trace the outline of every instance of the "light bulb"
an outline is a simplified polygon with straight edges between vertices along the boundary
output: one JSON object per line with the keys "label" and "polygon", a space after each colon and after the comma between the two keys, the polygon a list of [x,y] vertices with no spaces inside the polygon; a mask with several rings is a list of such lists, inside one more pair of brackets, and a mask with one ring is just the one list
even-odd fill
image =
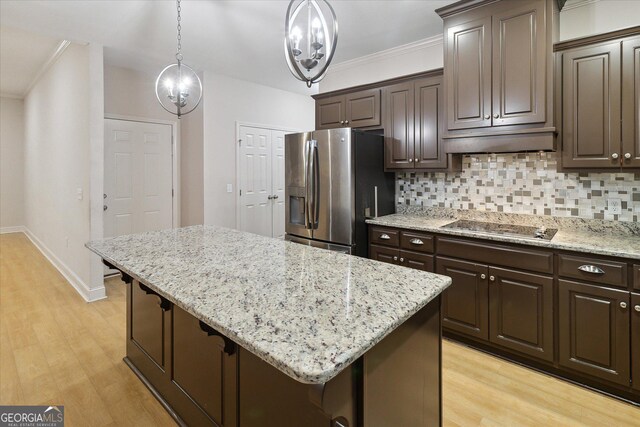
{"label": "light bulb", "polygon": [[316,30],[319,30],[322,26],[321,22],[317,17],[313,19],[312,24],[312,28]]}
{"label": "light bulb", "polygon": [[165,88],[169,89],[173,89],[173,82],[172,80],[167,78],[167,79],[164,80],[164,84]]}
{"label": "light bulb", "polygon": [[291,40],[296,44],[299,43],[302,38],[302,33],[299,27],[297,26],[296,26],[291,29],[290,36]]}

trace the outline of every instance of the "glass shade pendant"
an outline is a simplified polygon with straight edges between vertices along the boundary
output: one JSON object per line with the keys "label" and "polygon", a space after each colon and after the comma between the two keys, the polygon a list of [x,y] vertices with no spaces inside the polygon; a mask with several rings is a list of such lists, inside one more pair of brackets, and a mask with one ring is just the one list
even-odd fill
{"label": "glass shade pendant", "polygon": [[334,10],[326,0],[292,0],[288,6],[285,24],[285,55],[289,69],[296,78],[307,83],[308,87],[319,81],[325,76],[335,52],[338,36],[338,24]]}
{"label": "glass shade pendant", "polygon": [[156,80],[155,89],[157,99],[163,108],[170,113],[178,116],[178,118],[193,111],[200,103],[202,96],[202,84],[200,78],[193,69],[182,62],[183,57],[181,51],[181,7],[180,0],[177,0],[177,49],[175,57],[177,62],[169,65],[163,69]]}

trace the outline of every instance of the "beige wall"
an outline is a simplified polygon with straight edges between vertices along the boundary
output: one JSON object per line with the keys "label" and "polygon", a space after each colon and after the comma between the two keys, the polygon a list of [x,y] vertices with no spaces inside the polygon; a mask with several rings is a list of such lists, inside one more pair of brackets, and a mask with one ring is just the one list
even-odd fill
{"label": "beige wall", "polygon": [[93,87],[90,77],[90,46],[71,44],[39,80],[26,97],[24,103],[25,131],[24,176],[25,224],[31,237],[85,299],[91,300],[105,296],[102,282],[91,283],[91,263],[95,257],[83,246],[91,237],[90,190],[92,127],[101,120],[92,119],[92,100],[102,98],[101,87]]}
{"label": "beige wall", "polygon": [[16,227],[24,225],[24,201],[23,197],[24,187],[23,167],[24,163],[24,117],[23,113],[24,105],[23,100],[1,97],[0,102],[0,231],[10,231]]}
{"label": "beige wall", "polygon": [[[236,196],[237,192],[236,173],[236,122],[250,123],[267,127],[274,126],[295,130],[314,130],[315,112],[315,103],[311,97],[294,93],[211,73],[205,72],[204,97],[204,191],[205,223],[236,228]],[[226,192],[226,184],[232,184],[234,190],[230,193]]]}
{"label": "beige wall", "polygon": [[[203,188],[203,108],[201,104],[196,110],[180,119],[180,214],[181,226],[203,224],[204,209]],[[139,117],[149,119],[177,121],[177,117],[165,111],[157,101],[155,93],[155,84],[156,76],[125,68],[106,65],[104,69],[104,78],[105,96],[104,106],[105,114]]]}
{"label": "beige wall", "polygon": [[560,40],[564,40],[592,35],[611,31],[640,24],[640,1],[636,0],[598,0],[589,2],[568,2],[560,14]]}

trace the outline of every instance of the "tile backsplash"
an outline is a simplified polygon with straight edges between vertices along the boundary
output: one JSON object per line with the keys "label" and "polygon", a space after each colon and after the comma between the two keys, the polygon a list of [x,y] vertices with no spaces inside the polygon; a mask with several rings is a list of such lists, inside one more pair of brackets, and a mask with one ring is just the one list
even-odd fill
{"label": "tile backsplash", "polygon": [[[492,212],[519,213],[550,216],[627,221],[637,222],[640,215],[640,173],[626,172],[559,172],[556,153],[521,153],[517,154],[500,154],[464,155],[462,172],[454,173],[406,172],[396,173],[396,203],[410,206],[439,207],[458,209],[471,209]],[[613,214],[607,201],[620,199],[620,214]]]}

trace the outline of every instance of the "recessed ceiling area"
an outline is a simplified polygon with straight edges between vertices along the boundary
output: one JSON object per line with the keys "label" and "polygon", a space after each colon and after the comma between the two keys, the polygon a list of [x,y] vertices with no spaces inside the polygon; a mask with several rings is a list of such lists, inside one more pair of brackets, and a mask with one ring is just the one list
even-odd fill
{"label": "recessed ceiling area", "polygon": [[0,92],[3,96],[20,97],[24,96],[43,68],[56,51],[62,40],[55,37],[45,36],[22,30],[4,26],[0,27]]}
{"label": "recessed ceiling area", "polygon": [[[105,48],[105,63],[156,73],[175,57],[176,7],[174,1],[23,1],[3,0],[0,4],[0,25],[13,27],[59,39],[103,44]],[[285,12],[289,2],[285,0],[263,1],[250,0],[244,1],[182,0],[182,34],[185,63],[198,70],[206,70],[286,90],[307,93],[306,88],[291,76],[284,61],[283,46]],[[331,0],[339,21],[339,39],[334,64],[440,34],[442,30],[442,21],[433,10],[454,1],[401,0],[359,1]]]}

